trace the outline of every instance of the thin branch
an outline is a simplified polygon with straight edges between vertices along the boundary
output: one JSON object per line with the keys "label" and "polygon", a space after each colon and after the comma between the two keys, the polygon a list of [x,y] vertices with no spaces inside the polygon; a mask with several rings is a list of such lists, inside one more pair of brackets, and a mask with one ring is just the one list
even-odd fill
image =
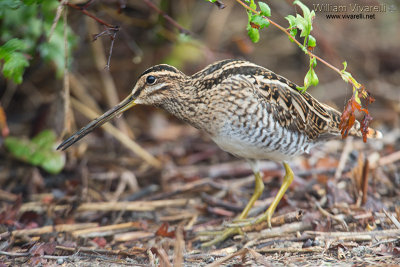
{"label": "thin branch", "polygon": [[144,0],[144,1],[149,7],[153,9],[158,13],[164,17],[167,21],[175,27],[182,33],[189,35],[193,35],[190,31],[186,29],[173,19],[163,11],[159,9],[156,5],[149,0]]}
{"label": "thin branch", "polygon": [[56,15],[53,21],[48,38],[48,41],[50,41],[53,33],[58,22],[61,16],[61,14],[63,10],[64,6],[67,2],[69,0],[62,0],[57,8]]}
{"label": "thin branch", "polygon": [[93,19],[99,23],[111,29],[118,31],[119,27],[114,25],[112,25],[106,22],[92,14],[88,12],[85,8],[86,7],[81,7],[79,6],[68,2],[67,5],[72,8],[80,11],[87,16]]}

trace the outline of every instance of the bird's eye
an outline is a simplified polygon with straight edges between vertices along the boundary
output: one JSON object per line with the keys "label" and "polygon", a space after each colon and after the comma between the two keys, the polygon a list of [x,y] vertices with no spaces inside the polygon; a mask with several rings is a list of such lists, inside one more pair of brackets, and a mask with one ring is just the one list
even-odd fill
{"label": "bird's eye", "polygon": [[150,85],[155,83],[156,79],[154,76],[150,75],[151,76],[147,76],[146,81],[146,83]]}

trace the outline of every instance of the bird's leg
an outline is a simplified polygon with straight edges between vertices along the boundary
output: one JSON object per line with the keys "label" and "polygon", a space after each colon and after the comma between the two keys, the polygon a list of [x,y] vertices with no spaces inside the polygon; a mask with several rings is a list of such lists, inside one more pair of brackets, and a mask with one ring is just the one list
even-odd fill
{"label": "bird's leg", "polygon": [[[257,167],[256,171],[253,167],[253,169],[255,177],[255,189],[253,194],[243,211],[241,213],[235,220],[242,220],[246,218],[249,212],[258,198],[260,197],[264,189],[264,184],[262,179],[261,174]],[[232,228],[228,228],[218,234],[217,235],[214,239],[208,242],[202,244],[202,247],[208,247],[216,244],[223,241],[229,237],[236,234],[242,234],[242,230],[238,227],[234,227]]]}
{"label": "bird's leg", "polygon": [[249,212],[255,203],[261,195],[264,189],[264,184],[261,175],[260,171],[258,171],[254,173],[255,177],[255,188],[254,192],[252,196],[248,202],[246,206],[242,212],[237,218],[237,220],[241,220],[246,218]]}
{"label": "bird's leg", "polygon": [[269,228],[271,228],[271,219],[274,212],[280,201],[291,184],[293,180],[294,176],[293,172],[288,164],[289,163],[284,162],[283,164],[285,168],[286,173],[284,177],[283,182],[276,196],[271,204],[265,213],[256,220],[256,224],[265,221],[267,222]]}
{"label": "bird's leg", "polygon": [[230,225],[233,229],[239,227],[243,227],[260,223],[266,221],[269,228],[271,228],[271,219],[274,212],[280,201],[284,195],[291,183],[292,183],[294,176],[293,172],[290,167],[285,161],[283,164],[285,168],[286,173],[284,177],[283,182],[278,192],[273,201],[265,213],[262,214],[262,215],[250,220],[246,220],[243,222],[235,223]]}

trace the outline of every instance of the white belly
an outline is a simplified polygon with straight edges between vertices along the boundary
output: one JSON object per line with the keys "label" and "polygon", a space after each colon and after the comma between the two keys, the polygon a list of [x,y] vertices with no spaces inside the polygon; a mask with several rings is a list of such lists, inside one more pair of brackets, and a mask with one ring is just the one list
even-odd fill
{"label": "white belly", "polygon": [[283,153],[280,151],[272,150],[267,147],[264,147],[235,138],[224,136],[220,136],[216,137],[212,137],[213,141],[223,150],[232,154],[238,157],[249,159],[265,159],[272,160],[278,162],[288,161],[295,156],[304,153],[304,151],[290,155]]}

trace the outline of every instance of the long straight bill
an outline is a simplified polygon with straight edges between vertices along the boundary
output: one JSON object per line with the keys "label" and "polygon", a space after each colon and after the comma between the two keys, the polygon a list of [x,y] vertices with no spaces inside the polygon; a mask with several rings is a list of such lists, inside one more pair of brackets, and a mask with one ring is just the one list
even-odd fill
{"label": "long straight bill", "polygon": [[99,117],[95,119],[75,133],[67,139],[60,144],[57,148],[57,150],[62,149],[63,151],[75,143],[94,130],[110,120],[116,116],[117,116],[135,105],[134,98],[131,96],[129,96],[117,105]]}

